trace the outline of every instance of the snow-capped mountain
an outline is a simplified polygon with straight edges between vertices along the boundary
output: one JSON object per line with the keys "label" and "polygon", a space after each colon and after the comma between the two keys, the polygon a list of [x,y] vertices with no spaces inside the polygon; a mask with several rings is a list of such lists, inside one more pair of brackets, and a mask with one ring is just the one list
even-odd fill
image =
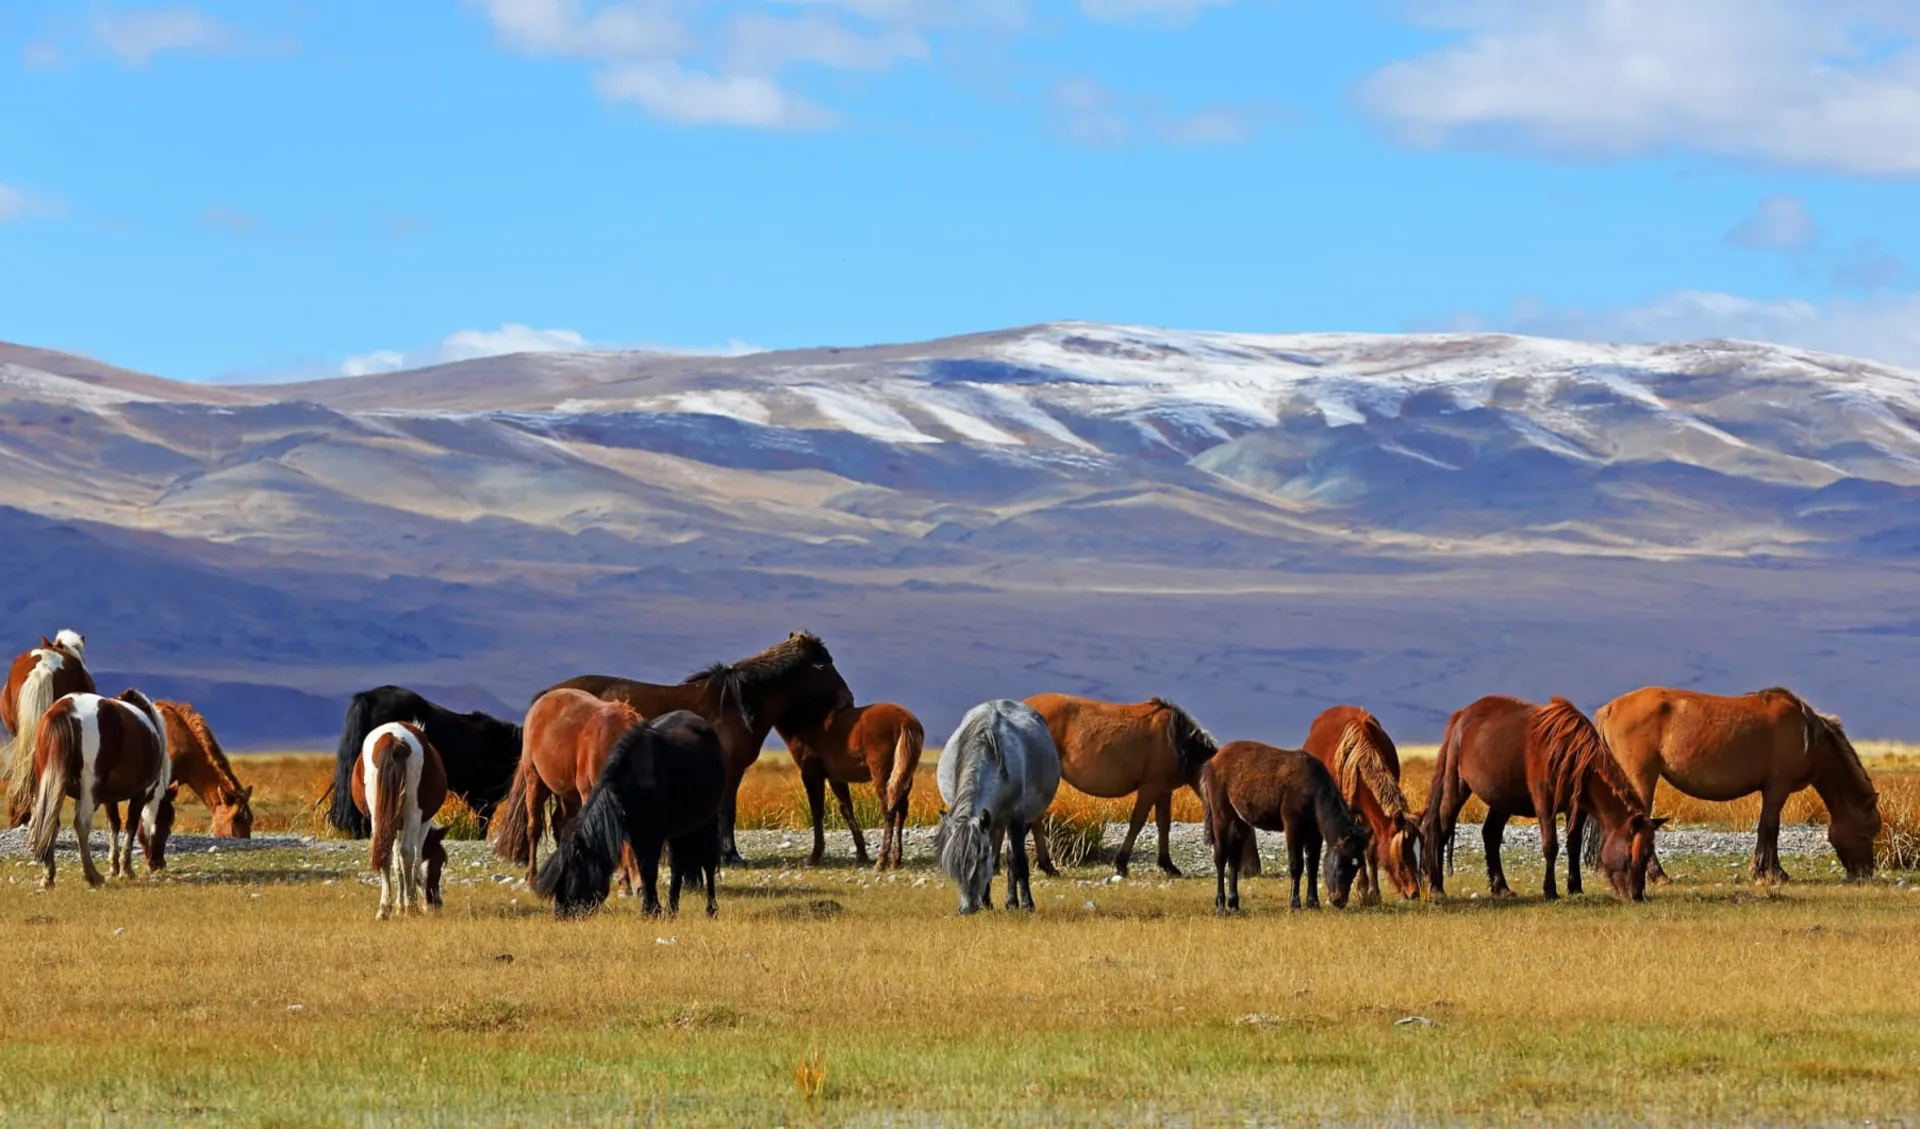
{"label": "snow-capped mountain", "polygon": [[[1694,675],[1726,667],[1698,634],[1716,615],[1751,632],[1758,589],[1840,606],[1876,648],[1901,647],[1906,565],[1920,539],[1920,373],[1807,351],[1740,342],[1607,346],[1492,335],[1245,335],[1064,323],[917,344],[712,358],[630,353],[506,356],[393,374],[279,386],[188,386],[46,351],[0,345],[0,504],[89,527],[118,552],[161,553],[248,580],[255,610],[299,592],[321,620],[341,601],[364,603],[376,622],[400,606],[421,618],[419,667],[513,692],[502,656],[534,652],[538,668],[577,674],[579,646],[632,670],[606,621],[576,622],[582,600],[669,617],[668,635],[698,647],[687,607],[728,620],[741,648],[800,619],[886,604],[934,620],[922,645],[941,648],[993,606],[1013,637],[966,645],[982,671],[1011,660],[1065,682],[1141,697],[1192,672],[1146,673],[1120,655],[1088,659],[1113,606],[1146,601],[1152,614],[1125,627],[1155,651],[1155,628],[1210,609],[1226,632],[1251,637],[1286,620],[1262,609],[1304,598],[1324,608],[1307,633],[1377,639],[1396,618],[1535,597],[1528,622],[1674,613],[1669,630],[1694,641]],[[1259,665],[1313,669],[1303,703],[1378,694],[1377,645]],[[1811,660],[1780,643],[1751,654],[1755,680],[1780,681]],[[1060,625],[1081,644],[1060,652],[1024,609],[1064,613],[1081,600],[1092,620]],[[358,674],[350,645],[315,627],[330,642],[299,662]],[[197,671],[235,675],[148,632],[138,662],[178,654]],[[1449,708],[1446,692],[1395,690],[1424,725]],[[250,663],[288,664],[275,639],[253,639]],[[1575,602],[1608,596],[1616,606],[1551,611],[1560,587]],[[500,626],[490,635],[446,609],[465,603]],[[16,636],[54,628],[7,611]],[[1458,663],[1429,639],[1430,663]],[[670,665],[721,657],[708,646]],[[1845,594],[1810,590],[1845,576]]]}

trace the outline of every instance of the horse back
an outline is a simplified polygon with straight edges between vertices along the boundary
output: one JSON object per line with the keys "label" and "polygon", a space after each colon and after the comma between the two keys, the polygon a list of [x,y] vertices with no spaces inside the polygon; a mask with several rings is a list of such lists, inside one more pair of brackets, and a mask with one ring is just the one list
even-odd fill
{"label": "horse back", "polygon": [[1121,795],[1137,790],[1149,777],[1179,774],[1179,759],[1172,730],[1175,713],[1158,698],[1139,703],[1117,703],[1063,694],[1040,694],[1025,700],[1025,704],[1040,715],[1054,744],[1066,779],[1080,790],[1099,796]]}
{"label": "horse back", "polygon": [[1281,831],[1303,820],[1310,820],[1321,791],[1337,792],[1337,787],[1325,766],[1305,751],[1284,749],[1254,741],[1240,740],[1221,747],[1202,772],[1207,783],[1209,804],[1227,804],[1223,813],[1262,830]]}
{"label": "horse back", "polygon": [[85,712],[83,703],[90,699],[97,704],[92,721],[99,737],[95,753],[93,797],[100,803],[112,803],[143,798],[156,782],[168,773],[167,753],[161,735],[154,730],[137,706],[114,699],[85,695],[63,698],[56,708],[65,703],[77,717]]}
{"label": "horse back", "polygon": [[1490,806],[1529,818],[1532,813],[1532,792],[1529,781],[1530,726],[1540,706],[1511,696],[1491,695],[1477,700],[1457,714],[1452,724],[1458,726],[1455,774]]}

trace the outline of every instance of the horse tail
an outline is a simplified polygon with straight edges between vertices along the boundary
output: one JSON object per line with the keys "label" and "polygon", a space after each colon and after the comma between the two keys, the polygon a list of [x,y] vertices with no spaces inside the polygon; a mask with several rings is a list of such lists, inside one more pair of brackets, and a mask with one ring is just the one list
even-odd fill
{"label": "horse tail", "polygon": [[913,776],[924,750],[924,729],[918,721],[910,719],[899,727],[894,750],[892,767],[885,788],[885,805],[888,812],[903,810],[910,794]]}
{"label": "horse tail", "polygon": [[1441,863],[1444,856],[1446,871],[1452,871],[1453,853],[1454,821],[1449,814],[1456,805],[1460,782],[1458,778],[1460,750],[1464,737],[1464,711],[1459,711],[1450,718],[1436,761],[1435,772],[1429,787],[1426,808],[1421,819],[1422,846],[1429,881],[1435,890],[1441,890],[1443,883]]}
{"label": "horse tail", "polygon": [[80,758],[82,741],[81,719],[69,708],[60,712],[39,738],[48,748],[40,773],[37,797],[33,804],[27,837],[31,856],[44,858],[49,855],[57,832],[62,804],[71,781],[71,763]]}
{"label": "horse tail", "polygon": [[389,866],[394,843],[403,821],[402,809],[407,800],[406,789],[408,762],[412,749],[412,741],[396,740],[385,744],[385,756],[381,756],[378,746],[374,751],[376,762],[376,777],[374,795],[369,799],[373,812],[371,836],[372,869],[384,870]]}
{"label": "horse tail", "polygon": [[355,806],[352,797],[352,776],[367,735],[374,729],[375,700],[369,692],[360,692],[351,699],[345,715],[341,737],[336,753],[336,769],[334,781],[330,788],[331,800],[328,816],[331,825],[353,837],[363,837],[369,834],[370,828],[366,819]]}
{"label": "horse tail", "polygon": [[530,825],[526,799],[533,782],[535,770],[532,757],[523,752],[522,756],[503,806],[495,809],[490,828],[491,848],[496,857],[504,861],[525,864],[528,860],[530,848]]}
{"label": "horse tail", "polygon": [[592,912],[605,902],[622,847],[628,842],[626,804],[621,794],[623,779],[613,771],[615,760],[611,756],[584,806],[565,831],[555,849],[537,873],[533,887],[538,896],[554,900],[558,916],[582,916]]}
{"label": "horse tail", "polygon": [[9,810],[17,818],[28,811],[32,803],[36,734],[43,716],[55,701],[55,677],[60,665],[44,655],[20,686],[16,707],[19,730],[13,737],[7,770]]}

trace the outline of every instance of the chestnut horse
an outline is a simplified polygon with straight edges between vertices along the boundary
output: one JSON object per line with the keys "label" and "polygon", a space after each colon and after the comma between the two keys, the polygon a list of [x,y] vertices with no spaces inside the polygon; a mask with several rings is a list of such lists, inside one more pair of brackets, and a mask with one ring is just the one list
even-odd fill
{"label": "chestnut horse", "polygon": [[253,816],[250,805],[252,787],[240,785],[229,761],[203,716],[189,704],[162,700],[156,704],[165,725],[172,781],[194,792],[211,813],[211,833],[215,838],[250,839]]}
{"label": "chestnut horse", "polygon": [[1395,745],[1378,720],[1366,710],[1352,706],[1336,706],[1322,712],[1311,725],[1304,749],[1331,770],[1349,807],[1366,819],[1371,830],[1366,863],[1360,877],[1362,901],[1371,903],[1380,900],[1379,873],[1384,862],[1388,877],[1403,898],[1417,899],[1421,890],[1417,850],[1421,829],[1400,787],[1400,766]]}
{"label": "chestnut horse", "polygon": [[34,780],[35,732],[42,716],[57,699],[71,693],[94,693],[98,690],[83,662],[85,638],[77,632],[64,628],[50,641],[43,637],[39,646],[18,656],[11,665],[4,688],[0,688],[0,721],[13,736],[3,753],[7,774],[8,828],[26,822],[30,814]]}
{"label": "chestnut horse", "polygon": [[566,681],[548,689],[570,688],[626,704],[650,719],[681,708],[703,717],[717,732],[724,754],[727,777],[726,796],[721,817],[721,863],[744,863],[735,845],[734,829],[737,792],[747,769],[759,758],[769,732],[778,724],[790,732],[813,729],[830,711],[853,708],[855,701],[825,645],[811,633],[796,632],[783,642],[745,660],[730,664],[720,663],[694,673],[676,685],[651,684],[606,675],[586,675]]}
{"label": "chestnut horse", "polygon": [[371,829],[369,869],[380,874],[381,897],[375,920],[387,920],[396,906],[402,914],[421,914],[423,888],[426,908],[439,909],[442,903],[439,879],[446,855],[441,841],[445,830],[430,824],[448,794],[445,769],[440,757],[417,724],[397,722],[384,724],[367,735],[350,787],[352,803],[368,818]]}
{"label": "chestnut horse", "polygon": [[1874,866],[1873,843],[1882,825],[1874,786],[1838,719],[1819,713],[1788,689],[1772,688],[1737,698],[1650,686],[1624,695],[1597,710],[1595,721],[1640,800],[1650,808],[1659,780],[1699,800],[1728,801],[1759,791],[1763,799],[1751,872],[1756,877],[1788,878],[1779,861],[1778,838],[1781,810],[1788,796],[1810,785],[1830,812],[1829,839],[1851,880],[1871,877]]}
{"label": "chestnut horse", "polygon": [[[537,844],[544,830],[546,801],[553,800],[555,841],[588,799],[615,744],[630,731],[646,723],[635,709],[621,702],[604,700],[582,691],[562,688],[549,691],[534,702],[523,723],[523,752],[508,797],[491,825],[493,853],[504,861],[527,863],[529,884],[538,873]],[[631,859],[623,869],[623,886],[631,890]]]}
{"label": "chestnut horse", "polygon": [[[1170,853],[1171,801],[1176,790],[1183,785],[1196,788],[1201,769],[1219,748],[1216,742],[1183,708],[1157,697],[1138,704],[1120,704],[1061,694],[1040,694],[1025,701],[1043,716],[1061,759],[1063,780],[1077,790],[1103,799],[1135,794],[1128,831],[1114,861],[1118,875],[1127,876],[1133,847],[1151,809],[1155,814],[1158,832],[1158,866],[1165,874],[1180,876]],[[1035,832],[1036,861],[1045,874],[1056,874],[1044,836]]]}
{"label": "chestnut horse", "polygon": [[1301,909],[1300,883],[1304,872],[1308,881],[1307,908],[1319,908],[1318,884],[1323,866],[1330,899],[1337,909],[1346,905],[1353,882],[1366,857],[1370,832],[1346,804],[1328,768],[1303,751],[1281,749],[1251,741],[1235,741],[1220,749],[1200,773],[1201,789],[1206,809],[1206,829],[1216,872],[1216,909],[1224,913],[1240,909],[1238,883],[1247,857],[1258,853],[1249,846],[1257,829],[1284,832],[1291,880],[1291,909]]}
{"label": "chestnut horse", "polygon": [[924,727],[912,713],[895,703],[879,703],[831,712],[817,727],[802,733],[781,732],[801,773],[808,800],[813,830],[813,846],[808,865],[818,865],[824,856],[824,788],[831,785],[843,820],[852,833],[858,865],[870,864],[864,837],[855,814],[848,784],[872,781],[882,810],[882,836],[877,869],[899,869],[910,796],[924,744]]}
{"label": "chestnut horse", "polygon": [[[93,815],[100,804],[109,805],[112,874],[134,877],[133,848],[136,839],[145,847],[151,869],[160,869],[173,817],[165,730],[155,706],[139,691],[130,689],[111,699],[88,693],[63,696],[46,711],[37,730],[34,754],[38,784],[28,831],[29,851],[46,865],[42,888],[54,885],[54,845],[64,799],[75,798],[73,823],[85,880],[96,888],[105,882],[92,861],[90,842]],[[124,853],[114,804],[129,802],[129,824]]]}
{"label": "chestnut horse", "polygon": [[[1424,861],[1432,891],[1444,895],[1441,857],[1448,856],[1460,810],[1471,795],[1479,794],[1489,811],[1482,829],[1491,894],[1495,897],[1512,897],[1500,860],[1502,831],[1513,816],[1538,819],[1545,865],[1544,896],[1558,898],[1555,867],[1559,851],[1555,816],[1566,813],[1571,831],[1587,813],[1597,817],[1604,833],[1598,863],[1617,896],[1643,901],[1647,866],[1652,854],[1655,830],[1666,821],[1653,819],[1591,722],[1570,702],[1557,696],[1545,707],[1505,696],[1488,696],[1451,716],[1441,747],[1422,823]],[[1581,893],[1578,852],[1569,852],[1569,893]]]}

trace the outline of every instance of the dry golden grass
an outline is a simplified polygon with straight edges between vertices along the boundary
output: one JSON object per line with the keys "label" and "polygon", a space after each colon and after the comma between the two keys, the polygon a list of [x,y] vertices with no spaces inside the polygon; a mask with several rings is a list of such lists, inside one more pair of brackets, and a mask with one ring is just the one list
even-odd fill
{"label": "dry golden grass", "polygon": [[1644,906],[1591,897],[1555,904],[1470,900],[1288,915],[1278,881],[1252,881],[1243,917],[1216,918],[1206,880],[1092,886],[1100,868],[1035,882],[1038,914],[956,917],[951,889],[913,869],[888,880],[846,867],[797,870],[798,852],[723,876],[720,919],[643,920],[626,901],[585,922],[556,922],[474,847],[458,851],[442,916],[376,925],[360,850],[182,856],[168,878],[85,890],[67,862],[54,892],[31,894],[29,864],[0,862],[0,928],[15,953],[0,976],[0,1123],[73,1121],[311,1124],[564,1120],[678,1125],[896,1123],[1183,1123],[1441,1121],[1557,1123],[1898,1118],[1920,1108],[1912,1035],[1920,1026],[1918,895],[1883,882],[1856,887],[1801,880],[1765,897],[1732,880],[1743,860],[1690,861]]}

